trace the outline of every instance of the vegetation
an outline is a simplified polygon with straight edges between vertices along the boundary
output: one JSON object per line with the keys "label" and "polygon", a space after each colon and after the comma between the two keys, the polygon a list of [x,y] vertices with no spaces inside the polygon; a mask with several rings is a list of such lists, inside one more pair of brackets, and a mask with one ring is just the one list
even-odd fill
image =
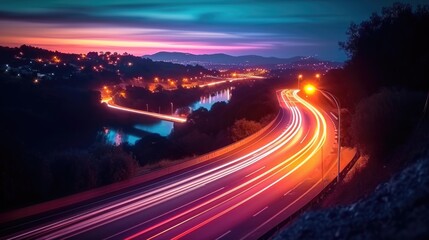
{"label": "vegetation", "polygon": [[237,141],[247,137],[248,136],[256,132],[262,128],[262,124],[259,123],[254,121],[244,119],[240,119],[240,120],[235,121],[234,125],[231,128],[231,137],[233,141]]}
{"label": "vegetation", "polygon": [[18,145],[11,143],[4,145],[0,146],[0,156],[2,160],[0,163],[0,191],[1,211],[13,208],[59,197],[115,182],[130,178],[135,174],[137,163],[131,155],[123,151],[121,147],[96,144],[89,149],[72,149],[59,152],[54,152],[46,155],[28,151],[21,148]]}
{"label": "vegetation", "polygon": [[326,76],[322,87],[328,89],[340,98],[342,104],[352,114],[350,124],[344,124],[345,129],[344,133],[349,134],[345,138],[351,139],[347,144],[356,144],[361,150],[377,159],[387,152],[391,152],[410,135],[419,119],[423,118],[423,108],[425,104],[425,96],[429,90],[429,71],[427,67],[429,63],[429,49],[427,44],[429,37],[426,33],[429,26],[429,6],[420,6],[414,9],[408,4],[395,3],[390,7],[383,8],[381,14],[377,13],[372,14],[370,18],[358,24],[352,23],[347,32],[349,37],[347,41],[340,43],[340,45],[350,57],[343,69],[332,70]]}
{"label": "vegetation", "polygon": [[427,81],[429,74],[429,50],[428,45],[429,37],[426,33],[429,26],[429,6],[420,6],[414,9],[408,4],[397,3],[390,7],[383,8],[381,12],[372,14],[370,18],[358,24],[352,23],[347,32],[348,40],[339,44],[345,51],[350,56],[343,69],[335,70],[328,73],[324,82],[324,87],[333,91],[335,95],[340,96],[344,106],[354,108],[361,99],[377,92],[382,88],[395,88],[426,92],[429,88],[429,81]]}
{"label": "vegetation", "polygon": [[382,91],[362,100],[357,106],[351,125],[351,133],[352,137],[362,153],[369,155],[375,159],[390,159],[389,153],[398,148],[401,144],[405,143],[408,138],[418,124],[422,116],[422,111],[425,100],[425,96],[414,92],[403,90],[399,91],[382,89]]}

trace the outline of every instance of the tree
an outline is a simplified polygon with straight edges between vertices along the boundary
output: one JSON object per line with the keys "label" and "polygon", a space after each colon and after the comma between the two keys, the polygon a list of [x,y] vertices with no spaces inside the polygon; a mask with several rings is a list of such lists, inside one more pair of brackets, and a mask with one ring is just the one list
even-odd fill
{"label": "tree", "polygon": [[339,44],[346,52],[350,58],[345,67],[348,77],[358,81],[360,86],[369,94],[373,93],[382,87],[397,87],[427,91],[429,88],[429,82],[427,77],[429,73],[429,35],[426,33],[429,28],[429,6],[420,6],[415,9],[409,4],[396,3],[389,7],[383,8],[381,14],[373,13],[369,19],[358,24],[352,23],[347,32],[348,40]]}
{"label": "tree", "polygon": [[405,141],[412,131],[420,118],[422,109],[424,102],[424,95],[402,90],[403,91],[394,91],[385,89],[380,92],[360,102],[353,117],[351,125],[351,133],[354,140],[357,145],[362,152],[378,159],[386,159],[385,155],[393,151],[401,144]]}
{"label": "tree", "polygon": [[262,125],[259,123],[254,121],[250,121],[245,119],[239,119],[241,120],[237,120],[231,128],[231,137],[233,141],[237,141],[242,139],[256,132],[262,128]]}

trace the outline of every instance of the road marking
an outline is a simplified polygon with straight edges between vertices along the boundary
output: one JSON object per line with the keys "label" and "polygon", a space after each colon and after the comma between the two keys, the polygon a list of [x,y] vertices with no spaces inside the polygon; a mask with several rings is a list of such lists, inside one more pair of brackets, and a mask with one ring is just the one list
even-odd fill
{"label": "road marking", "polygon": [[305,140],[310,130],[309,128],[306,134],[302,140],[301,139],[300,144]]}
{"label": "road marking", "polygon": [[131,227],[120,232],[115,233],[115,234],[103,239],[104,240],[115,238],[119,235],[135,228],[143,225],[154,220],[164,216],[168,214],[178,210],[179,209],[189,205],[202,199],[219,191],[223,190],[226,187],[221,187],[221,188],[205,195],[186,204],[179,207],[173,209],[158,216],[141,223],[137,225]]}
{"label": "road marking", "polygon": [[284,194],[282,195],[285,196],[292,192],[294,189],[292,189],[290,190]]}
{"label": "road marking", "polygon": [[218,240],[220,239],[231,232],[231,230],[230,230],[226,232],[217,238],[215,239]]}
{"label": "road marking", "polygon": [[259,214],[268,208],[268,206],[266,206],[266,207],[254,214],[253,217],[257,216]]}
{"label": "road marking", "polygon": [[245,176],[246,177],[247,177],[263,169],[264,168],[266,167],[264,166],[260,168]]}

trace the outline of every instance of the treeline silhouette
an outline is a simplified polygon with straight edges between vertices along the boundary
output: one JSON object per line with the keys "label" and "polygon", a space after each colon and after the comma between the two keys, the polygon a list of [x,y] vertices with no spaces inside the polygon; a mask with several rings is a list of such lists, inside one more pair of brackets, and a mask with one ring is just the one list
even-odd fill
{"label": "treeline silhouette", "polygon": [[339,44],[350,57],[342,69],[332,70],[325,76],[321,87],[331,91],[340,98],[342,105],[348,109],[351,114],[349,124],[344,124],[344,138],[351,140],[344,142],[348,145],[357,145],[364,153],[377,158],[389,158],[397,148],[406,142],[412,134],[421,130],[422,124],[427,123],[427,110],[424,109],[429,89],[429,36],[426,31],[429,27],[429,9],[427,5],[414,8],[408,4],[396,3],[389,7],[383,8],[381,13],[373,13],[369,19],[358,24],[352,23],[347,31],[348,40]]}

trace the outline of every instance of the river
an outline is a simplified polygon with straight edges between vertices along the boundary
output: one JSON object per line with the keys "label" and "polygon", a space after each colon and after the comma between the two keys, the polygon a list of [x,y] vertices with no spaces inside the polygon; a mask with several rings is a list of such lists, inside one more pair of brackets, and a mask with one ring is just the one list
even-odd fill
{"label": "river", "polygon": [[[119,145],[122,143],[127,142],[131,145],[135,145],[134,144],[143,137],[139,134],[136,134],[136,132],[142,132],[142,136],[146,132],[158,134],[165,137],[169,135],[174,128],[174,124],[168,121],[160,120],[155,123],[151,124],[138,124],[134,125],[132,131],[128,131],[116,128],[109,127],[105,127],[103,134],[108,144]],[[232,94],[231,87],[223,90],[215,92],[209,95],[201,96],[199,100],[188,106],[193,110],[196,110],[202,107],[210,110],[213,105],[218,102],[228,102],[230,99]]]}

